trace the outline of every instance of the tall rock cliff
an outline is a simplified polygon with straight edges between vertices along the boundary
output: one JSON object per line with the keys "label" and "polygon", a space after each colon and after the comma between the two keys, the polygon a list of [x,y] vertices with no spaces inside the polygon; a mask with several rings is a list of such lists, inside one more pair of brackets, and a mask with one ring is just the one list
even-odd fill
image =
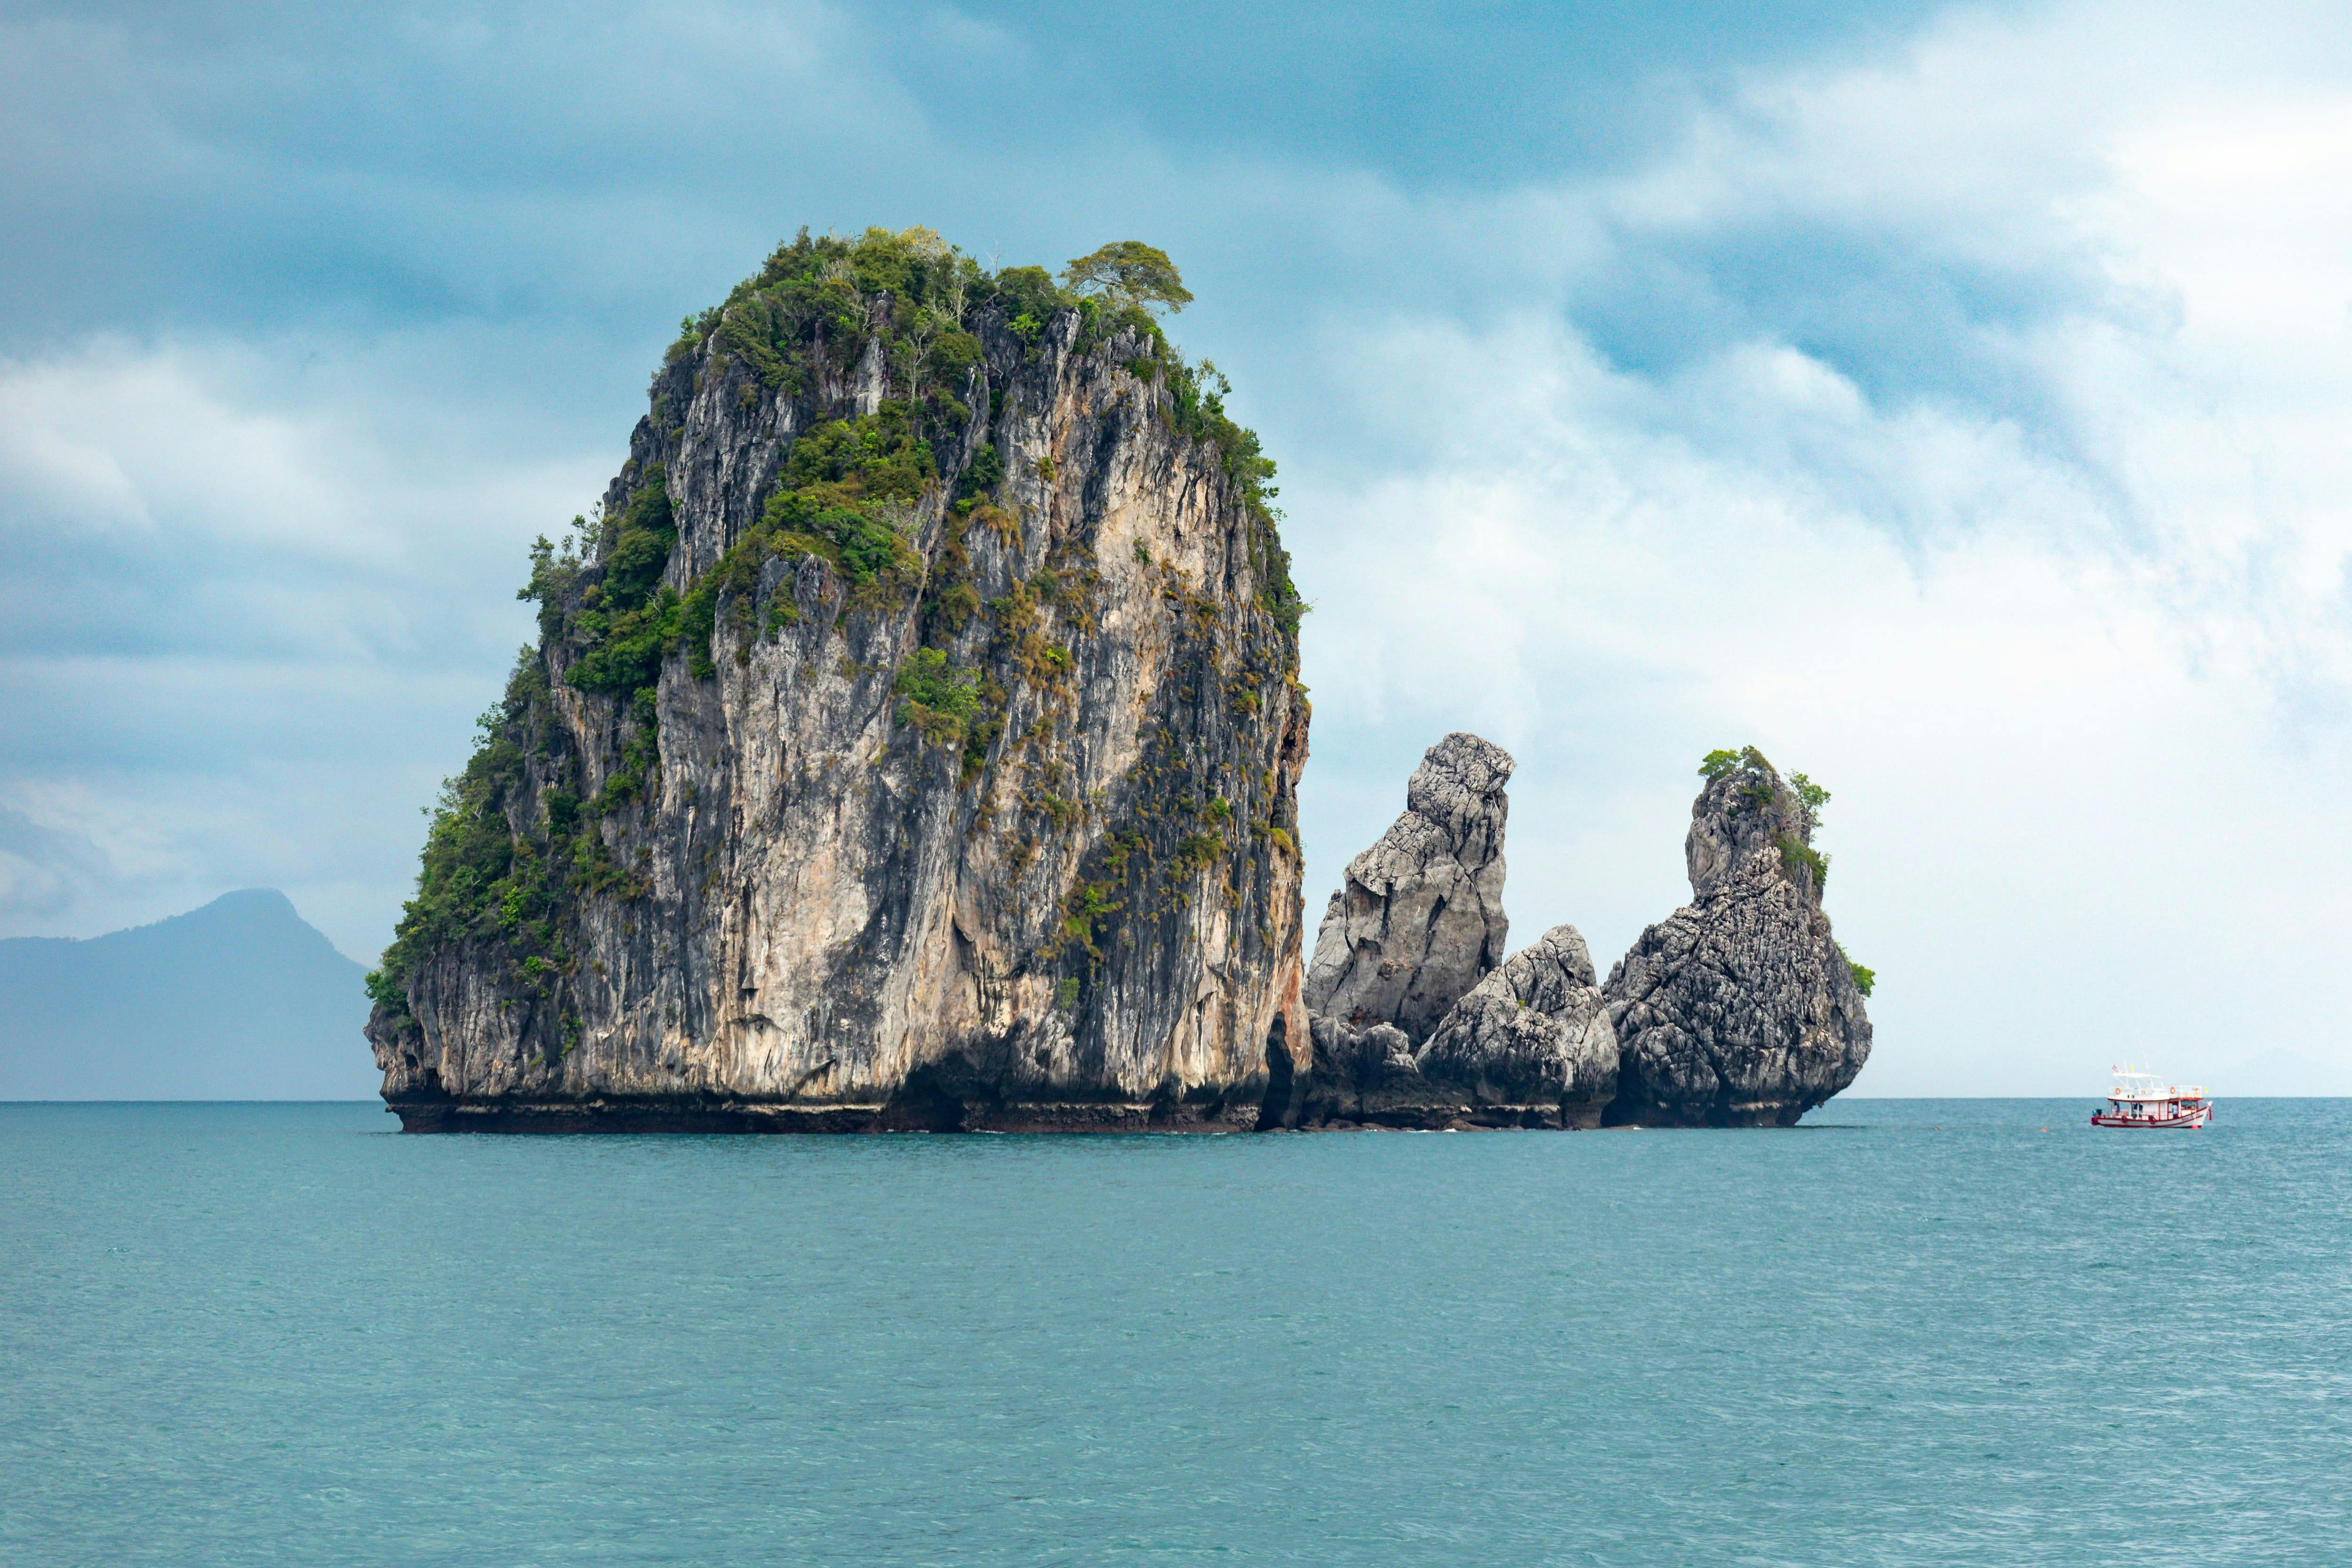
{"label": "tall rock cliff", "polygon": [[987,274],[922,230],[846,241],[800,237],[674,344],[583,550],[540,546],[530,586],[542,630],[431,828],[417,896],[370,988],[378,1001],[367,1032],[405,1126],[886,1128],[1253,1125],[1273,1040],[1284,1071],[1305,1057],[1295,787],[1307,753],[1307,706],[1296,678],[1299,604],[1265,497],[1272,466],[1221,408],[1221,382],[1185,364],[1134,296],[1073,297],[1036,267]]}
{"label": "tall rock cliff", "polygon": [[1852,1082],[1866,1061],[1872,1038],[1856,970],[1836,943],[1821,901],[1828,863],[1811,845],[1821,795],[1799,775],[1786,781],[1755,748],[1711,754],[1685,846],[1695,901],[1646,931],[1613,969],[1603,991],[1620,1049],[1618,1095],[1604,1113],[1606,1123],[1655,1125],[1787,1125]]}

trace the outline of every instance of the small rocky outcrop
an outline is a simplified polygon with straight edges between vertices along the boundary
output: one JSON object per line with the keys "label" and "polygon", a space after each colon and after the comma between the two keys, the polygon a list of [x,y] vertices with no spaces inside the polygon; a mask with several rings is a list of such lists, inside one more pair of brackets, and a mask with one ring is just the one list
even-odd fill
{"label": "small rocky outcrop", "polygon": [[1685,849],[1694,902],[1646,931],[1612,972],[1603,993],[1619,1047],[1618,1092],[1602,1118],[1609,1124],[1785,1126],[1852,1083],[1868,1057],[1872,1032],[1853,967],[1835,941],[1821,900],[1828,863],[1811,846],[1818,791],[1809,802],[1801,775],[1788,782],[1751,747],[1709,757],[1709,781],[1696,801]]}
{"label": "small rocky outcrop", "polygon": [[[1313,1051],[1310,1069],[1299,1081],[1296,1103],[1281,1114],[1280,1124],[1311,1128],[1363,1124],[1411,1127],[1445,1124],[1443,1119],[1434,1122],[1430,1087],[1421,1076],[1410,1039],[1393,1024],[1377,1023],[1362,1029],[1351,1028],[1336,1019],[1313,1018]],[[1276,1124],[1275,1116],[1262,1113],[1261,1129]]]}
{"label": "small rocky outcrop", "polygon": [[1572,926],[1558,926],[1534,946],[1499,964],[1508,927],[1502,905],[1507,782],[1515,765],[1507,753],[1475,736],[1454,733],[1431,748],[1409,782],[1407,810],[1373,846],[1356,857],[1325,915],[1303,993],[1311,1017],[1313,1061],[1279,1118],[1286,1124],[1416,1127],[1595,1124],[1614,1084],[1616,1051],[1585,943]]}
{"label": "small rocky outcrop", "polygon": [[1525,1125],[1596,1126],[1617,1090],[1619,1049],[1586,943],[1573,925],[1561,925],[1511,957],[1460,999],[1416,1056],[1416,1063],[1425,1082],[1458,1091],[1467,1101],[1466,1117],[1475,1123],[1507,1121]]}
{"label": "small rocky outcrop", "polygon": [[1507,960],[1465,994],[1419,1048],[1393,1023],[1354,1028],[1328,1016],[1313,1019],[1316,1062],[1302,1094],[1296,1124],[1312,1126],[1363,1125],[1433,1129],[1485,1126],[1593,1127],[1615,1089],[1619,1052],[1585,942],[1573,926],[1562,925]]}
{"label": "small rocky outcrop", "polygon": [[1502,961],[1508,925],[1502,905],[1507,782],[1515,766],[1508,753],[1476,736],[1455,732],[1431,747],[1409,780],[1407,809],[1375,843],[1348,863],[1344,888],[1331,895],[1301,992],[1308,1012],[1358,1031],[1391,1024],[1417,1047],[1460,998]]}

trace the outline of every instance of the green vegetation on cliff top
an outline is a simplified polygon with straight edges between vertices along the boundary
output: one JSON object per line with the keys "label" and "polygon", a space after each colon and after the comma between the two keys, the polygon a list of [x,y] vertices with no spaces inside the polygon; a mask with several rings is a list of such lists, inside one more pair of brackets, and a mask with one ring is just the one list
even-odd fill
{"label": "green vegetation on cliff top", "polygon": [[[1784,781],[1796,800],[1803,822],[1804,835],[1782,833],[1775,841],[1786,873],[1793,882],[1801,872],[1810,872],[1816,894],[1825,891],[1831,858],[1813,848],[1808,839],[1820,827],[1822,811],[1831,799],[1831,792],[1801,773],[1792,773]],[[1712,784],[1743,771],[1752,776],[1742,793],[1757,806],[1770,807],[1774,797],[1774,782],[1782,776],[1755,746],[1715,749],[1706,753],[1696,770]],[[1874,971],[1851,959],[1840,945],[1839,955],[1847,964],[1856,988],[1866,998],[1873,993]]]}
{"label": "green vegetation on cliff top", "polygon": [[[683,652],[692,678],[712,678],[718,617],[728,615],[740,648],[799,619],[795,595],[776,591],[764,627],[750,624],[765,561],[816,559],[839,575],[858,608],[900,603],[926,572],[910,537],[915,506],[942,477],[938,453],[959,447],[972,413],[961,396],[985,351],[979,333],[993,319],[1034,359],[1047,332],[1067,319],[1071,350],[1084,353],[1126,331],[1146,346],[1125,368],[1164,389],[1161,414],[1176,432],[1213,448],[1252,519],[1264,610],[1294,639],[1303,612],[1276,530],[1273,461],[1223,408],[1231,386],[1211,362],[1189,363],[1168,341],[1155,311],[1179,310],[1192,298],[1164,252],[1135,241],[1117,242],[1068,264],[1058,280],[1038,267],[987,270],[925,228],[843,237],[800,233],[718,305],[685,320],[654,382],[656,424],[675,423],[666,376],[709,345],[714,368],[739,361],[768,394],[812,405],[822,376],[840,384],[877,345],[894,394],[869,414],[819,421],[794,444],[756,522],[682,592],[665,582],[677,538],[666,474],[657,463],[632,475],[626,503],[560,549],[542,537],[520,597],[538,602],[541,647],[523,651],[503,702],[482,716],[480,742],[464,771],[445,783],[423,850],[417,890],[367,988],[374,1000],[402,1011],[411,968],[443,944],[496,940],[516,954],[520,977],[544,996],[570,962],[562,939],[561,906],[583,895],[641,896],[642,883],[614,862],[601,820],[641,799],[660,761],[656,695],[665,663]],[[898,675],[896,717],[931,743],[964,748],[968,781],[997,729],[1004,694],[981,672],[957,669],[927,646]],[[619,763],[589,800],[551,707],[551,671],[572,687],[615,699]],[[1005,468],[989,444],[958,476],[954,513],[994,528],[1013,521],[992,500]],[[926,622],[952,631],[982,608],[948,560],[924,602]],[[1050,678],[1067,666],[1067,650],[1041,643],[1017,655],[1026,673]]]}

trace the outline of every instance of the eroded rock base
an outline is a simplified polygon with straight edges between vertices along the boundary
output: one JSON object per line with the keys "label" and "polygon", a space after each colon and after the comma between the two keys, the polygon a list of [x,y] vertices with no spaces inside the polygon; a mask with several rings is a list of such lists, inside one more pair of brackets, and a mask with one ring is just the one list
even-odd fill
{"label": "eroded rock base", "polygon": [[937,1133],[1115,1133],[1143,1134],[1249,1132],[1259,1124],[1255,1099],[1204,1103],[1180,1101],[986,1103],[931,1100],[818,1105],[685,1098],[656,1100],[511,1101],[397,1101],[389,1104],[407,1134],[467,1133],[520,1134],[699,1133],[719,1134]]}
{"label": "eroded rock base", "polygon": [[1396,1131],[1462,1131],[1517,1129],[1576,1131],[1600,1128],[1603,1107],[1598,1103],[1463,1104],[1454,1106],[1418,1104],[1331,1111],[1300,1120],[1297,1131],[1391,1130]]}
{"label": "eroded rock base", "polygon": [[1612,1127],[1682,1128],[1780,1128],[1795,1126],[1815,1102],[1673,1105],[1631,1103],[1621,1100],[1607,1106],[1602,1124]]}

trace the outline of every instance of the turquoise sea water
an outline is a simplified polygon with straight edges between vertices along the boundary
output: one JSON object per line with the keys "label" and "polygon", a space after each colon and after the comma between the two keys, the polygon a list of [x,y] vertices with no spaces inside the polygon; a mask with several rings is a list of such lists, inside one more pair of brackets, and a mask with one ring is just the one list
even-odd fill
{"label": "turquoise sea water", "polygon": [[0,1105],[0,1558],[11,1564],[1097,1563],[2344,1563],[2352,1542],[2352,1102],[2225,1102],[2205,1134],[2094,1133],[2084,1101],[1833,1103],[1795,1132],[1298,1135],[1205,1138],[409,1138],[372,1105]]}

